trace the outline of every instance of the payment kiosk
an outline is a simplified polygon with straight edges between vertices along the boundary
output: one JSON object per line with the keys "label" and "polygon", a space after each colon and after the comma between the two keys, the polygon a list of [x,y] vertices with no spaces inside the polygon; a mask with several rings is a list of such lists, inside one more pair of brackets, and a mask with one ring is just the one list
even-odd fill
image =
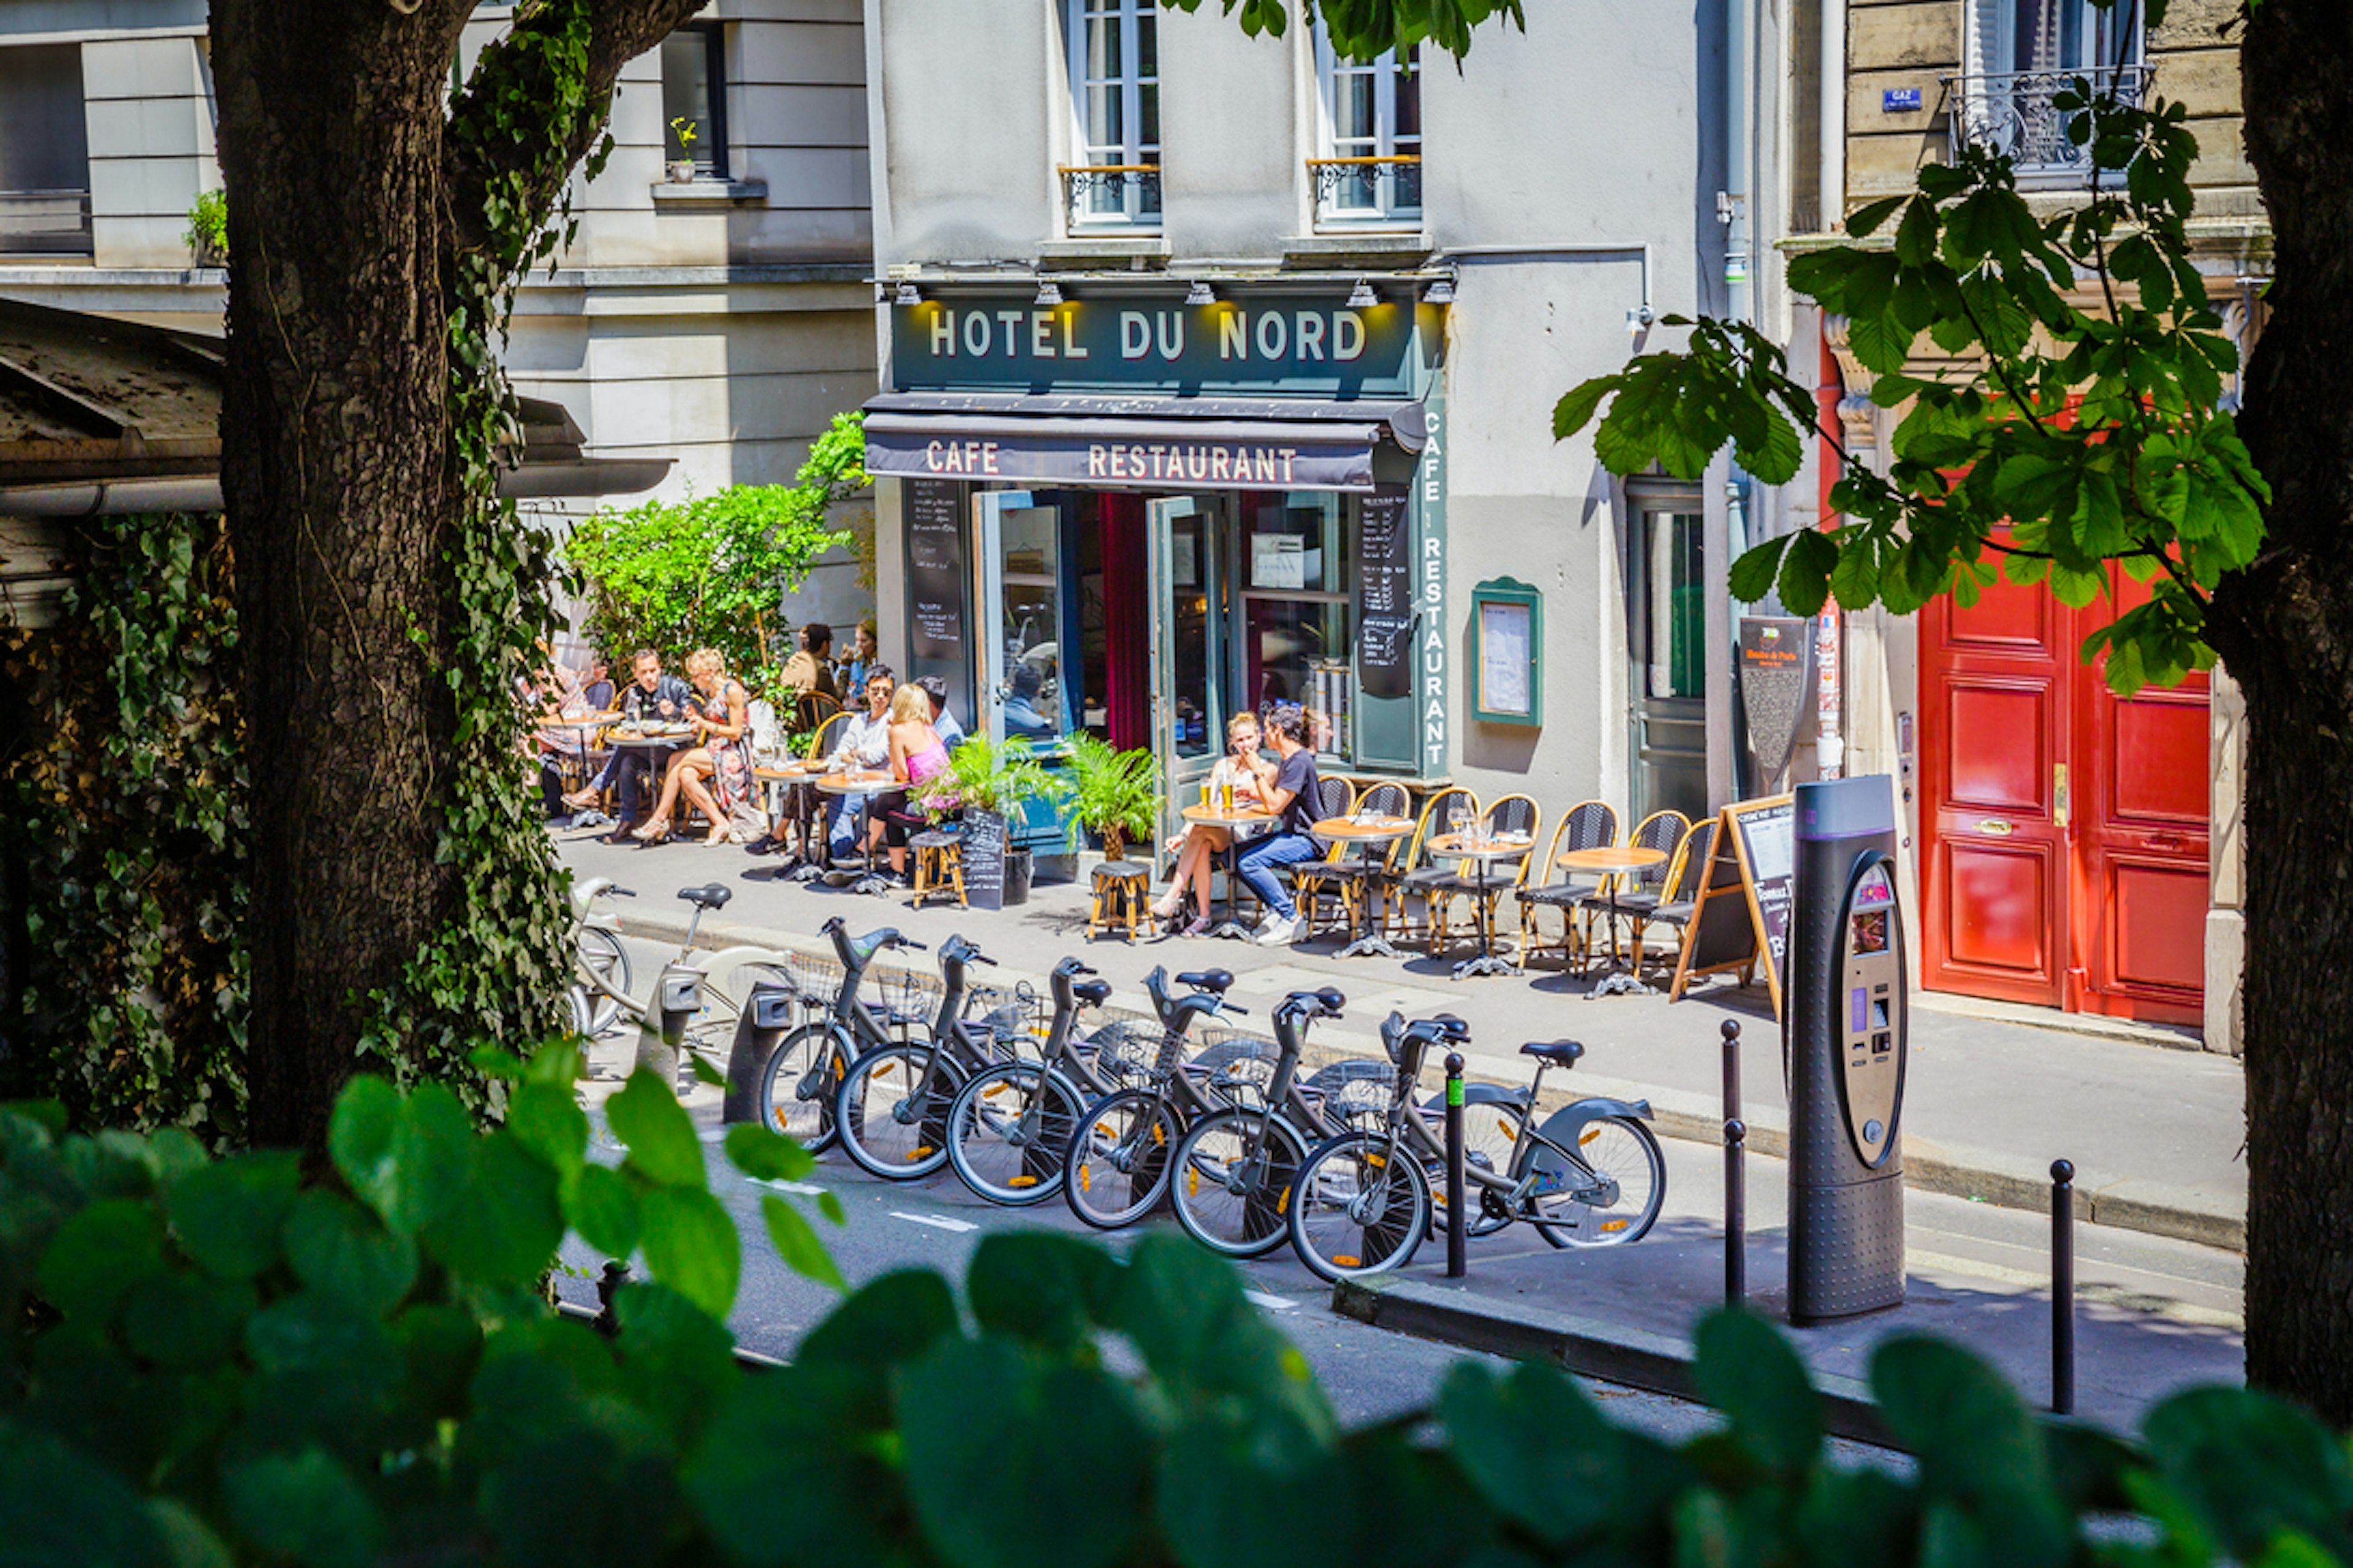
{"label": "payment kiosk", "polygon": [[1784,1050],[1791,1108],[1789,1176],[1789,1316],[1796,1324],[1817,1322],[1900,1305],[1905,1299],[1905,1240],[1900,1127],[1906,1054],[1907,1002],[1903,925],[1896,898],[1894,797],[1890,778],[1876,775],[1799,785],[1795,792],[1795,878],[1784,1018]]}

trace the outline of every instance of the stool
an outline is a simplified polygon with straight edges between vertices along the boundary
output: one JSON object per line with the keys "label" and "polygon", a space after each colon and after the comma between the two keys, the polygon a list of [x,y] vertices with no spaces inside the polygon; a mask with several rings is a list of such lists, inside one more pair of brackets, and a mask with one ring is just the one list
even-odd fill
{"label": "stool", "polygon": [[1097,934],[1098,925],[1114,930],[1123,928],[1131,940],[1138,934],[1139,921],[1145,936],[1157,933],[1148,898],[1151,870],[1147,862],[1123,860],[1107,861],[1094,868],[1088,931],[1090,941]]}
{"label": "stool", "polygon": [[934,829],[909,837],[908,846],[913,854],[912,900],[913,907],[921,907],[930,896],[954,894],[959,907],[967,907],[961,872],[961,834]]}

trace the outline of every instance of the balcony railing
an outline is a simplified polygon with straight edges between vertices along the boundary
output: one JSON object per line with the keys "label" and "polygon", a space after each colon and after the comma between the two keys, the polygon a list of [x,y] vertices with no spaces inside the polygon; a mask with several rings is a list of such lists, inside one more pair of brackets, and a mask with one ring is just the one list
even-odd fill
{"label": "balcony railing", "polygon": [[90,192],[79,190],[44,190],[40,191],[0,191],[0,255],[89,255],[93,252]]}
{"label": "balcony railing", "polygon": [[1060,166],[1069,229],[1073,232],[1110,229],[1156,231],[1161,222],[1161,169],[1155,164]]}
{"label": "balcony railing", "polygon": [[2053,100],[2084,80],[2095,95],[2111,94],[2128,106],[2141,103],[2150,71],[2144,66],[2070,68],[1948,79],[1954,106],[1948,123],[1953,150],[1972,144],[2010,155],[2020,175],[2040,179],[2087,179],[2094,171],[2090,146],[2069,139],[2068,122],[2083,110],[2058,109]]}
{"label": "balcony railing", "polygon": [[1317,220],[1320,225],[1341,226],[1418,220],[1421,210],[1421,160],[1418,154],[1308,160],[1307,166],[1315,189]]}

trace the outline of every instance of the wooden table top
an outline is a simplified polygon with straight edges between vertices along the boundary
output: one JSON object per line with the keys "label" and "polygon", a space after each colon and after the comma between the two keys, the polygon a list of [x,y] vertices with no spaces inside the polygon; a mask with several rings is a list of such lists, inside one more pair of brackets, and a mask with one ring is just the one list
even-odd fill
{"label": "wooden table top", "polygon": [[1611,846],[1566,852],[1556,858],[1556,865],[1564,868],[1605,871],[1620,871],[1639,869],[1662,863],[1668,858],[1664,851],[1648,847]]}
{"label": "wooden table top", "polygon": [[1518,858],[1532,853],[1533,840],[1523,842],[1503,842],[1493,840],[1478,844],[1468,844],[1460,835],[1445,835],[1430,840],[1430,848],[1432,854],[1440,858],[1473,859],[1491,861]]}
{"label": "wooden table top", "polygon": [[602,714],[549,719],[543,719],[537,722],[541,728],[586,729],[599,728],[617,721],[620,716],[617,711]]}
{"label": "wooden table top", "polygon": [[823,773],[825,764],[820,761],[800,759],[779,763],[757,764],[754,770],[755,776],[771,779],[783,778],[805,778]]}
{"label": "wooden table top", "polygon": [[1413,828],[1413,823],[1409,818],[1388,817],[1361,821],[1351,816],[1325,819],[1314,824],[1312,831],[1317,837],[1331,840],[1376,843],[1388,841],[1409,835]]}
{"label": "wooden table top", "polygon": [[1195,805],[1184,807],[1181,814],[1186,822],[1199,825],[1223,826],[1248,826],[1275,821],[1275,814],[1261,806],[1238,805],[1230,814],[1211,806]]}
{"label": "wooden table top", "polygon": [[817,787],[822,792],[846,795],[873,793],[902,786],[888,772],[859,772],[826,774],[817,780]]}

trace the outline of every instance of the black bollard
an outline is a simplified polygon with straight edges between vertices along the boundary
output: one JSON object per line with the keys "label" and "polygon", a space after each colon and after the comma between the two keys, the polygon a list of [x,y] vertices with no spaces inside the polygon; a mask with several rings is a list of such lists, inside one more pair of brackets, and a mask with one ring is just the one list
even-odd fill
{"label": "black bollard", "polygon": [[1745,1207],[1745,1124],[1736,1117],[1724,1123],[1725,1203],[1725,1298],[1728,1305],[1742,1303],[1746,1298]]}
{"label": "black bollard", "polygon": [[2074,1406],[2074,1322],[2073,1308],[2074,1283],[2074,1259],[2073,1241],[2073,1165],[2063,1158],[2052,1163],[2052,1412],[2060,1415],[2073,1415]]}
{"label": "black bollard", "polygon": [[1741,1026],[1738,1021],[1727,1019],[1720,1027],[1722,1042],[1723,1117],[1728,1121],[1742,1117],[1739,1047]]}
{"label": "black bollard", "polygon": [[1465,1100],[1463,1079],[1464,1058],[1456,1051],[1445,1058],[1445,1131],[1448,1221],[1446,1278],[1456,1279],[1465,1276],[1468,1226],[1464,1142]]}
{"label": "black bollard", "polygon": [[628,1282],[630,1270],[625,1260],[607,1260],[596,1287],[600,1309],[591,1326],[600,1334],[610,1339],[617,1334],[619,1326],[615,1305],[615,1300],[619,1288]]}

